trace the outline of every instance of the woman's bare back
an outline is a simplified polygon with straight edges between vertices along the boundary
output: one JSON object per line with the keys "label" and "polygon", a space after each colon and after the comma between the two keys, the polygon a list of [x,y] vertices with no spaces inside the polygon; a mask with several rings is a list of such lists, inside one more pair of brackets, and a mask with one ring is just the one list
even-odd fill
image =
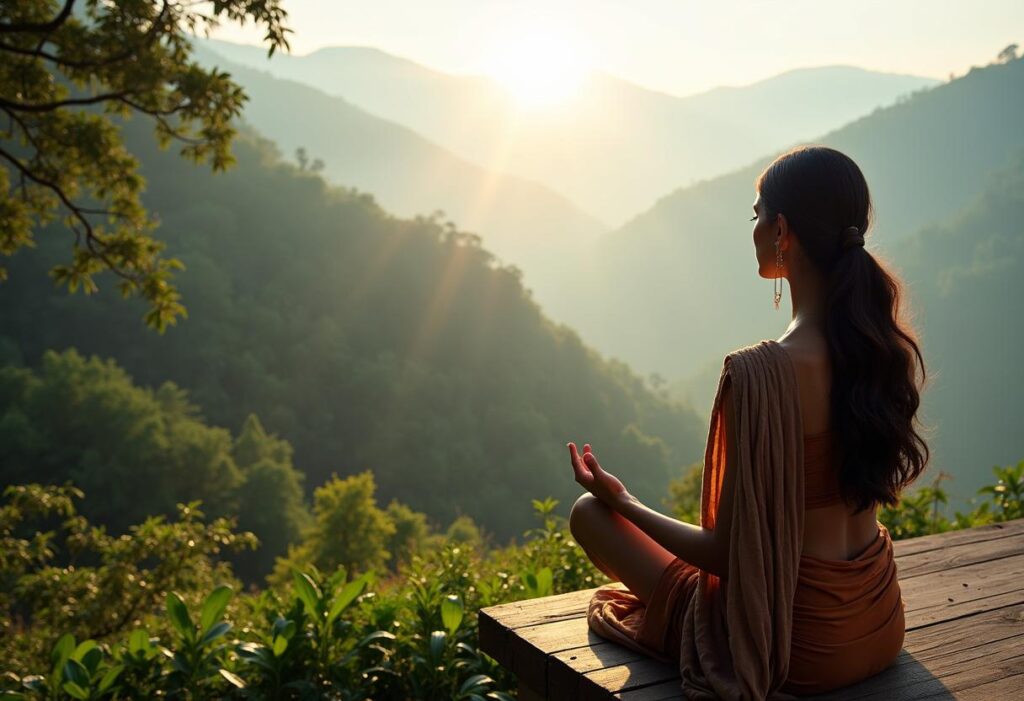
{"label": "woman's bare back", "polygon": [[[789,355],[796,371],[804,435],[811,435],[830,430],[829,394],[831,385],[831,371],[826,341],[821,332],[797,328],[783,335],[778,342]],[[850,560],[862,552],[877,536],[876,509],[872,508],[855,515],[850,508],[840,503],[805,511],[802,554],[829,560]]]}

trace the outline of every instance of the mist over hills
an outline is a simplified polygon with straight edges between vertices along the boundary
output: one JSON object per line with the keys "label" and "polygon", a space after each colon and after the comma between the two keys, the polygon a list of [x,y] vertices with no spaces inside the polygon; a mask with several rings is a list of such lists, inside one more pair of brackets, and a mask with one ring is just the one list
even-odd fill
{"label": "mist over hills", "polygon": [[462,230],[482,235],[486,248],[506,262],[536,272],[538,285],[565,272],[560,264],[564,253],[590,244],[609,227],[580,210],[561,195],[537,183],[482,168],[455,155],[404,126],[370,114],[347,101],[298,82],[276,78],[266,72],[231,63],[199,44],[196,57],[203,63],[227,70],[249,95],[243,119],[272,140],[288,155],[303,146],[311,159],[320,159],[324,162],[323,173],[331,182],[369,192],[385,209],[400,216],[427,215],[439,209]]}
{"label": "mist over hills", "polygon": [[845,65],[795,70],[745,87],[720,88],[692,96],[678,97],[650,90],[606,74],[596,73],[584,82],[578,94],[561,104],[536,112],[523,111],[500,85],[486,77],[445,74],[375,49],[360,47],[328,47],[303,56],[277,55],[268,62],[265,51],[253,47],[208,40],[201,42],[229,60],[260,68],[342,97],[376,115],[401,123],[461,156],[488,169],[514,174],[545,184],[602,220],[616,225],[649,206],[659,195],[700,179],[726,173],[749,162],[752,155],[788,146],[793,141],[834,128],[908,93],[939,83],[935,79],[874,72]]}

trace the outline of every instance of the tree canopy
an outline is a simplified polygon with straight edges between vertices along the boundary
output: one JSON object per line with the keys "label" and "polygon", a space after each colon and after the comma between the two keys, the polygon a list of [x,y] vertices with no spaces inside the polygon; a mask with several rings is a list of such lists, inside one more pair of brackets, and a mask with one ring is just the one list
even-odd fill
{"label": "tree canopy", "polygon": [[[198,163],[209,162],[215,171],[227,168],[233,161],[229,146],[235,133],[232,121],[240,112],[247,97],[225,72],[204,68],[191,59],[190,33],[207,32],[225,20],[244,24],[250,20],[265,27],[269,54],[287,47],[285,13],[277,0],[217,0],[207,3],[131,0],[113,2],[63,0],[11,0],[0,5],[0,109],[7,118],[0,128],[0,251],[8,257],[24,246],[34,246],[33,229],[61,215],[74,240],[71,261],[56,265],[49,271],[55,282],[90,293],[98,289],[92,275],[106,269],[117,274],[122,296],[139,296],[149,302],[145,322],[161,331],[186,311],[171,280],[172,271],[183,267],[179,259],[160,256],[165,244],[151,235],[158,223],[139,202],[144,181],[138,172],[138,162],[123,144],[115,118],[141,113],[154,119],[156,138],[163,149],[173,141],[181,143],[181,155]],[[0,280],[6,279],[6,268],[0,265]]]}
{"label": "tree canopy", "polygon": [[568,328],[553,324],[531,298],[514,269],[503,267],[468,234],[431,219],[393,218],[365,194],[328,186],[321,177],[281,161],[270,146],[241,133],[232,146],[239,165],[218,175],[157,148],[144,124],[135,119],[122,130],[149,183],[142,202],[161,218],[168,253],[180,257],[187,267],[178,280],[190,317],[158,337],[136,322],[143,300],[122,300],[109,285],[87,299],[50,286],[44,275],[64,251],[59,237],[41,230],[38,245],[12,258],[6,292],[0,295],[0,355],[36,368],[46,350],[74,346],[82,353],[115,359],[140,385],[158,387],[168,379],[186,390],[211,423],[239,435],[250,412],[294,448],[294,461],[309,488],[372,469],[382,506],[395,498],[441,524],[465,513],[500,540],[519,535],[533,517],[507,505],[549,495],[569,505],[578,492],[564,457],[566,440],[595,441],[609,462],[628,470],[629,486],[639,498],[657,501],[679,469],[700,457],[705,428],[693,412],[664,400],[621,362],[601,358]]}

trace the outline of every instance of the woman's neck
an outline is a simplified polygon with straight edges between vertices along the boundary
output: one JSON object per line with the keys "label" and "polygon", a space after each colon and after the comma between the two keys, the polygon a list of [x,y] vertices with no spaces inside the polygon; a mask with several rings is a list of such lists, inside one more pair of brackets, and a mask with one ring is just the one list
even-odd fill
{"label": "woman's neck", "polygon": [[820,329],[824,329],[825,317],[826,289],[825,278],[815,270],[798,269],[792,270],[788,279],[791,296],[791,322],[787,330],[787,334],[798,328],[814,327]]}

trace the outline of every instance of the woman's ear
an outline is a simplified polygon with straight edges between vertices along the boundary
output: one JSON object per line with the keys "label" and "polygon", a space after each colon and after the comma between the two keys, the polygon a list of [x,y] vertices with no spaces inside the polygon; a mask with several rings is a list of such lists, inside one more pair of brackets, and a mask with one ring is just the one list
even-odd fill
{"label": "woman's ear", "polygon": [[777,231],[776,237],[779,242],[780,248],[783,252],[787,251],[791,243],[791,231],[787,220],[784,214],[780,213],[776,215]]}

